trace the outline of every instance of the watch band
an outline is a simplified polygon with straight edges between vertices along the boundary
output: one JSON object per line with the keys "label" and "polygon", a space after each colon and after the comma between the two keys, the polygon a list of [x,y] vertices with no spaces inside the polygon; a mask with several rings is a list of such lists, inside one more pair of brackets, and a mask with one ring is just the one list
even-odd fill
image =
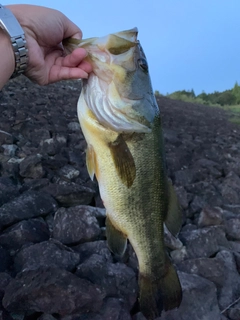
{"label": "watch band", "polygon": [[28,62],[28,53],[27,44],[25,38],[24,32],[18,21],[10,10],[0,4],[0,27],[9,35],[11,43],[13,48],[15,59],[15,69],[11,77],[12,78],[13,78],[25,72]]}

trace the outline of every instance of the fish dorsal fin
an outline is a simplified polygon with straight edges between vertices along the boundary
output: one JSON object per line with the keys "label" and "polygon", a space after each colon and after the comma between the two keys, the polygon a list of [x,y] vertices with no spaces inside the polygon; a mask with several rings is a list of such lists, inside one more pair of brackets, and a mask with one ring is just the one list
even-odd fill
{"label": "fish dorsal fin", "polygon": [[110,150],[114,163],[117,173],[124,185],[125,185],[129,188],[131,187],[135,179],[136,175],[136,169],[134,160],[132,155],[125,140],[123,138],[121,133],[114,142],[110,142],[109,145]]}
{"label": "fish dorsal fin", "polygon": [[169,231],[170,231],[172,235],[177,236],[181,228],[182,224],[182,210],[180,205],[175,191],[171,182],[169,180],[168,183],[168,190],[169,198],[168,211],[165,219],[165,223]]}
{"label": "fish dorsal fin", "polygon": [[94,150],[92,146],[90,145],[87,146],[86,155],[86,163],[88,172],[91,179],[92,180],[93,180],[95,172],[96,172],[96,158]]}
{"label": "fish dorsal fin", "polygon": [[126,250],[127,244],[127,236],[117,229],[115,227],[112,223],[107,213],[106,224],[106,230],[107,240],[109,248],[112,252],[120,257],[122,257],[124,254]]}

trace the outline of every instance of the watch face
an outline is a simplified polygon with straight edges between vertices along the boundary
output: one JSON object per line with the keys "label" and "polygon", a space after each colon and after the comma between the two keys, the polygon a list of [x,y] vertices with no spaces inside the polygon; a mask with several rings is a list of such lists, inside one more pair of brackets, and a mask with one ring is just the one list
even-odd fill
{"label": "watch face", "polygon": [[2,29],[6,30],[6,31],[9,35],[12,38],[16,38],[14,37],[20,36],[24,34],[24,32],[18,21],[11,11],[3,6],[1,4],[0,6],[0,25]]}

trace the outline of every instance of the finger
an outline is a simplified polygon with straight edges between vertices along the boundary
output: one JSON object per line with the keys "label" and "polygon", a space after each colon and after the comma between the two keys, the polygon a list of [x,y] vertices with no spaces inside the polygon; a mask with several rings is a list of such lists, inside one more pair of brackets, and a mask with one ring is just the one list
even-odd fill
{"label": "finger", "polygon": [[79,68],[71,68],[54,65],[51,69],[49,75],[49,83],[55,82],[63,80],[76,79],[81,79],[79,78],[85,79],[83,78],[87,79],[88,77],[88,73],[83,70]]}
{"label": "finger", "polygon": [[65,57],[61,57],[56,60],[56,64],[66,67],[74,67],[78,66],[87,55],[87,53],[85,49],[81,48],[77,48],[70,54]]}
{"label": "finger", "polygon": [[88,73],[92,72],[93,71],[93,67],[92,66],[88,61],[84,60],[78,65],[78,69],[79,68],[83,70]]}

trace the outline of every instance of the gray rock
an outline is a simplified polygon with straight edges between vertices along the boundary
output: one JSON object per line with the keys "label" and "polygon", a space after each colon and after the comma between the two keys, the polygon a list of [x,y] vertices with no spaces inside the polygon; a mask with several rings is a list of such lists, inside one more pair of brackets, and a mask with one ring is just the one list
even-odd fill
{"label": "gray rock", "polygon": [[235,218],[230,219],[225,222],[226,231],[226,235],[228,239],[233,240],[240,240],[240,216]]}
{"label": "gray rock", "polygon": [[136,300],[137,296],[137,289],[138,287],[137,282],[136,275],[133,270],[128,267],[122,263],[111,263],[107,262],[101,255],[94,254],[77,267],[76,273],[79,277],[84,278],[96,284],[105,292],[107,297],[117,296],[125,300],[125,302],[130,310],[133,306]]}
{"label": "gray rock", "polygon": [[45,241],[38,244],[31,245],[25,248],[22,248],[16,255],[14,259],[14,270],[18,273],[24,270],[34,270],[43,267],[57,267],[71,271],[79,264],[80,260],[80,255],[69,248],[56,241],[51,240]]}
{"label": "gray rock", "polygon": [[4,155],[12,157],[14,157],[18,148],[18,146],[14,144],[3,144],[2,147],[4,150]]}
{"label": "gray rock", "polygon": [[210,320],[217,320],[221,319],[221,314],[218,305],[215,285],[211,282],[198,276],[179,272],[180,281],[183,289],[183,297],[182,302],[179,308],[167,312],[163,312],[161,318],[155,319],[168,320]]}
{"label": "gray rock", "polygon": [[195,182],[195,174],[193,170],[191,169],[183,169],[185,170],[180,170],[176,172],[175,173],[175,184],[178,186],[185,186],[187,185]]}
{"label": "gray rock", "polygon": [[28,156],[19,164],[20,171],[19,172],[22,177],[37,179],[39,179],[43,178],[45,174],[45,170],[43,169],[42,162],[42,156],[40,154]]}
{"label": "gray rock", "polygon": [[10,178],[4,177],[0,177],[0,207],[4,204],[18,196],[19,196],[19,187],[15,184],[13,182]]}
{"label": "gray rock", "polygon": [[101,256],[108,262],[112,262],[112,255],[108,247],[107,242],[106,240],[98,240],[100,241],[88,242],[72,247],[73,250],[79,253],[81,257],[81,261],[83,261],[89,258],[91,255],[96,254]]}
{"label": "gray rock", "polygon": [[132,319],[129,312],[126,308],[123,301],[121,299],[113,298],[107,298],[109,299],[105,299],[104,303],[101,309],[97,314],[95,313],[91,313],[79,314],[71,315],[60,317],[60,319],[58,320],[116,320],[114,319],[121,320],[130,320]]}
{"label": "gray rock", "polygon": [[41,192],[31,191],[27,191],[18,197],[0,207],[0,231],[4,227],[8,226],[22,220],[35,217],[44,216],[51,212],[55,212],[57,208],[57,204],[55,200],[49,195],[45,193]]}
{"label": "gray rock", "polygon": [[168,229],[164,223],[164,242],[166,247],[172,250],[176,250],[176,249],[180,250],[183,246],[182,242],[176,237],[172,235],[170,231]]}
{"label": "gray rock", "polygon": [[226,312],[227,315],[230,320],[239,320],[240,318],[240,301],[239,303],[240,298],[239,298],[230,306],[229,306],[228,310]]}
{"label": "gray rock", "polygon": [[7,286],[3,300],[3,305],[9,312],[14,311],[26,311],[30,310],[50,314],[57,314],[64,315],[79,312],[95,312],[100,309],[103,301],[104,295],[97,286],[84,279],[79,278],[68,271],[56,268],[44,268],[42,269],[25,271],[21,273],[14,279]]}
{"label": "gray rock", "polygon": [[188,196],[188,194],[184,187],[182,186],[178,186],[180,187],[175,187],[176,193],[178,197],[178,199],[182,208],[185,209],[187,209],[189,204],[189,200],[190,200]]}
{"label": "gray rock", "polygon": [[186,273],[195,274],[204,278],[214,283],[218,289],[223,288],[225,281],[225,272],[227,272],[223,262],[216,258],[197,258],[195,259],[189,259],[181,262],[177,264],[178,270],[179,270]]}
{"label": "gray rock", "polygon": [[205,209],[204,207],[199,216],[198,222],[198,226],[201,228],[210,226],[221,225],[223,222],[222,209],[217,207],[213,208],[207,207]]}
{"label": "gray rock", "polygon": [[77,170],[71,165],[66,165],[60,169],[57,173],[60,177],[67,179],[69,181],[70,181],[78,177],[79,175],[79,170]]}
{"label": "gray rock", "polygon": [[68,183],[60,184],[62,185],[56,184],[51,184],[42,190],[52,195],[61,205],[67,207],[85,204],[86,205],[90,204],[94,196],[95,192],[96,191],[92,189],[84,186],[73,183],[74,182]]}
{"label": "gray rock", "polygon": [[43,314],[36,320],[55,320],[57,319],[50,314]]}
{"label": "gray rock", "polygon": [[61,207],[55,214],[53,228],[53,238],[58,240],[65,244],[76,244],[88,241],[92,241],[97,239],[101,232],[101,230],[96,217],[95,216],[89,206],[77,206],[66,209]]}
{"label": "gray rock", "polygon": [[220,289],[219,298],[219,305],[221,309],[223,309],[230,305],[232,303],[239,297],[240,293],[240,279],[239,274],[237,270],[236,263],[234,257],[232,253],[228,251],[222,251],[217,254],[216,259],[217,259],[223,263],[225,269],[224,282],[224,286]]}
{"label": "gray rock", "polygon": [[201,196],[195,195],[190,205],[191,213],[197,213],[201,211],[206,205],[207,204],[205,200]]}
{"label": "gray rock", "polygon": [[1,301],[4,295],[5,290],[8,285],[12,279],[10,275],[4,272],[0,272],[0,301]]}
{"label": "gray rock", "polygon": [[13,144],[14,140],[14,139],[13,135],[5,131],[1,130],[0,131],[0,145],[5,144]]}
{"label": "gray rock", "polygon": [[195,230],[188,232],[188,231],[180,233],[179,237],[183,244],[186,248],[188,256],[188,258],[193,258],[210,257],[218,252],[223,248],[229,248],[230,246],[225,236],[225,232],[221,226],[214,226]]}
{"label": "gray rock", "polygon": [[48,240],[50,235],[48,227],[45,221],[41,219],[34,219],[24,220],[17,223],[10,227],[6,228],[0,236],[0,245],[7,249],[13,249],[15,250],[21,248],[24,244],[31,243],[37,243],[43,241]]}
{"label": "gray rock", "polygon": [[9,252],[5,249],[0,246],[0,272],[4,272],[5,271],[9,268],[12,263],[12,259]]}
{"label": "gray rock", "polygon": [[72,131],[80,131],[81,130],[79,122],[70,122],[68,125],[68,129]]}
{"label": "gray rock", "polygon": [[239,205],[240,201],[240,179],[234,172],[230,172],[225,179],[221,186],[221,193],[225,201],[229,203],[230,204],[234,204]]}
{"label": "gray rock", "polygon": [[102,319],[107,320],[111,320],[115,319],[122,320],[131,320],[131,317],[129,312],[121,299],[113,298],[108,298],[105,302],[102,308],[100,313],[102,317]]}
{"label": "gray rock", "polygon": [[60,152],[62,145],[56,138],[45,139],[41,144],[41,153],[46,154],[50,155],[48,156],[53,156]]}

